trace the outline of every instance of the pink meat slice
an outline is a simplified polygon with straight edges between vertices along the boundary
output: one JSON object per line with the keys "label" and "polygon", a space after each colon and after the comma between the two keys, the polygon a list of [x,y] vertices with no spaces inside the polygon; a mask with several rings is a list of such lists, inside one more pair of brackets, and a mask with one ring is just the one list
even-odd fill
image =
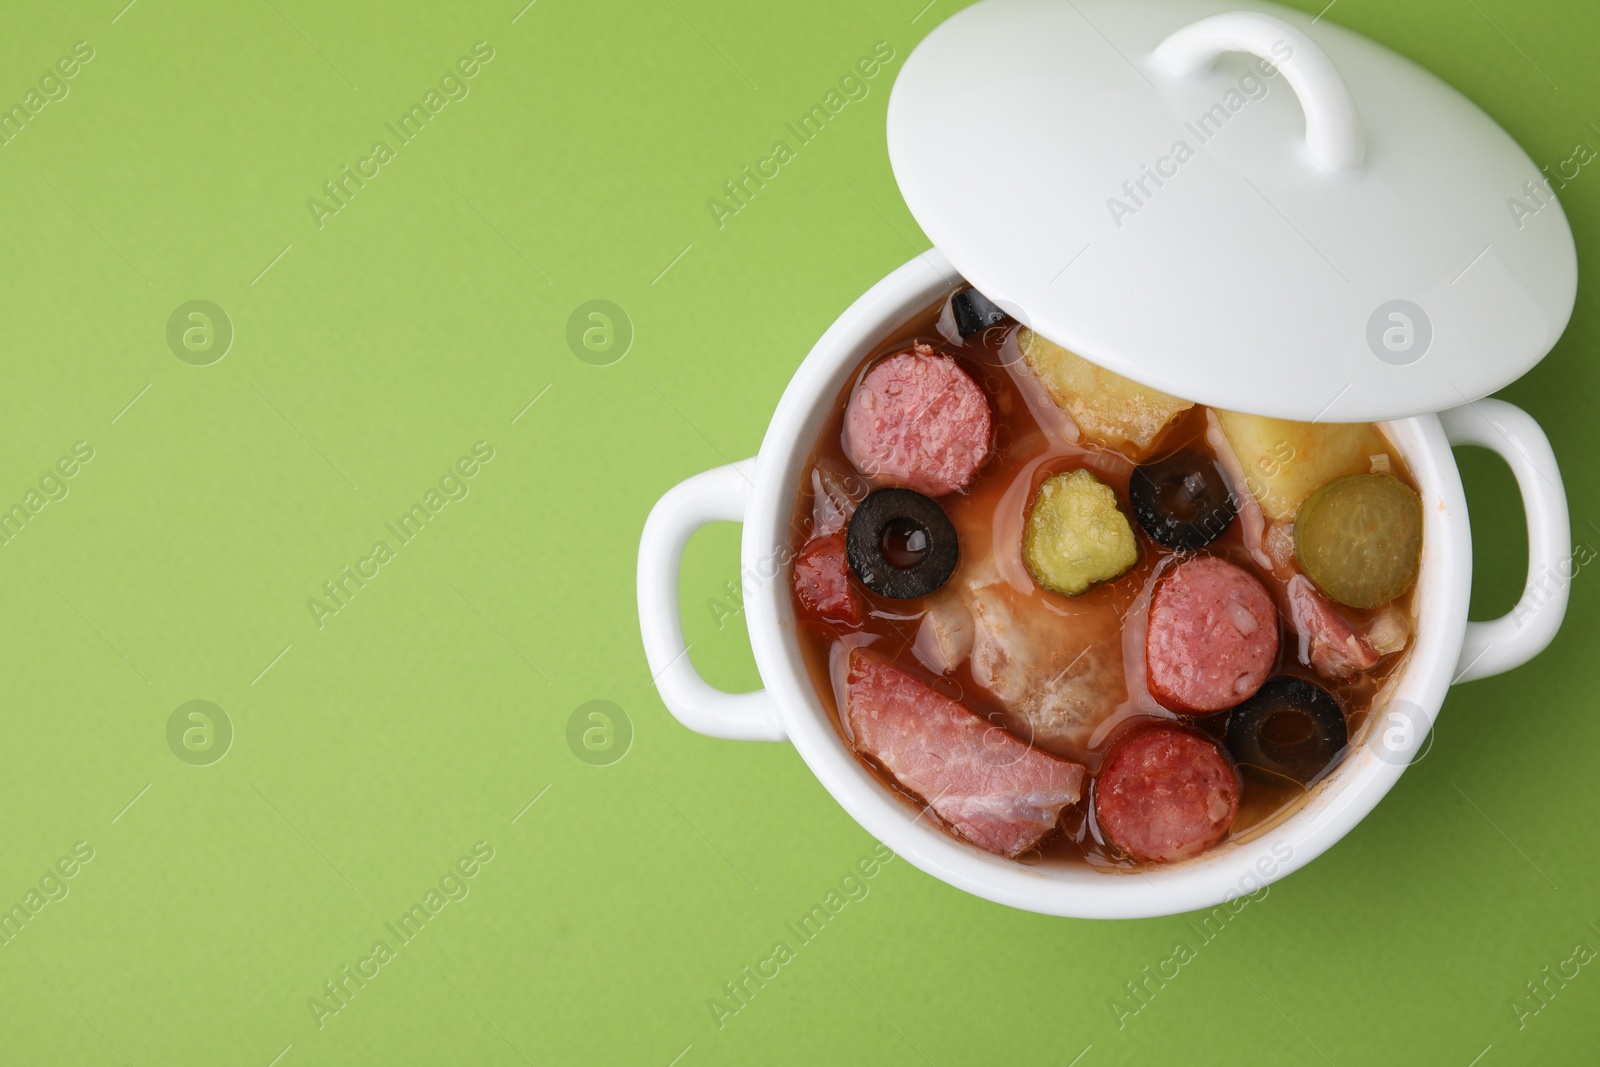
{"label": "pink meat slice", "polygon": [[1216,557],[1200,557],[1180,563],[1159,582],[1151,603],[1146,644],[1148,684],[1153,696],[1171,710],[1189,713],[1208,713],[1231,708],[1254,694],[1266,679],[1276,660],[1279,644],[1276,609],[1269,593],[1258,579],[1236,564]]}
{"label": "pink meat slice", "polygon": [[1080,800],[1086,775],[1085,767],[1031,748],[1002,729],[894,667],[856,650],[850,657],[846,711],[856,747],[882,764],[904,788],[922,798],[962,837],[987,850],[1012,858],[1034,845],[1057,824],[1063,808]]}
{"label": "pink meat slice", "polygon": [[952,358],[921,344],[878,363],[854,389],[844,418],[844,448],[851,461],[863,473],[936,497],[965,487],[989,454],[992,415],[983,391]]}
{"label": "pink meat slice", "polygon": [[1297,574],[1287,583],[1291,624],[1300,636],[1299,657],[1302,663],[1309,663],[1322,677],[1344,681],[1374,666],[1381,658],[1380,653],[1343,618],[1304,575]]}
{"label": "pink meat slice", "polygon": [[1237,773],[1215,743],[1180,727],[1163,725],[1142,731],[1118,745],[1102,767],[1095,783],[1095,816],[1102,831],[1113,845],[1138,861],[1173,862],[1194,857],[1216,845],[1228,831],[1239,809],[1240,789]]}

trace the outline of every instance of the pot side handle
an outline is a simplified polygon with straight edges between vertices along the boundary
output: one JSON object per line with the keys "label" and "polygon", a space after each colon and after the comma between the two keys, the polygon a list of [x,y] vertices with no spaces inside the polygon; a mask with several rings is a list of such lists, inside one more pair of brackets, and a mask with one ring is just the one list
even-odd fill
{"label": "pot side handle", "polygon": [[755,460],[748,460],[696,474],[668,491],[653,508],[643,529],[638,563],[637,594],[642,639],[653,681],[666,707],[685,726],[704,735],[727,739],[781,741],[787,738],[766,690],[731,695],[715,688],[701,678],[690,661],[679,611],[679,573],[682,553],[692,532],[712,521],[742,521],[748,503]]}
{"label": "pot side handle", "polygon": [[1567,500],[1557,462],[1547,437],[1536,421],[1521,409],[1503,401],[1486,399],[1439,414],[1450,445],[1476,445],[1493,451],[1506,461],[1518,482],[1528,526],[1528,576],[1520,600],[1510,613],[1492,621],[1469,621],[1454,682],[1472,681],[1507,671],[1528,662],[1551,643],[1562,622],[1567,607],[1573,560]]}
{"label": "pot side handle", "polygon": [[1208,67],[1225,52],[1247,52],[1275,64],[1299,98],[1305,118],[1307,150],[1314,165],[1324,172],[1338,172],[1359,166],[1365,155],[1364,129],[1351,90],[1328,55],[1306,32],[1275,16],[1253,11],[1234,11],[1204,18],[1171,34],[1153,52],[1155,64],[1176,76],[1188,76]]}

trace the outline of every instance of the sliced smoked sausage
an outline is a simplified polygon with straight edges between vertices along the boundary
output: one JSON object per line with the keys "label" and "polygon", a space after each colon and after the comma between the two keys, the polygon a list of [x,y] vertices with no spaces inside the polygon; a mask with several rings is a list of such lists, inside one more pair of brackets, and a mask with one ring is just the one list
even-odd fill
{"label": "sliced smoked sausage", "polygon": [[1094,813],[1101,831],[1110,844],[1132,858],[1147,862],[1173,862],[1197,856],[1217,844],[1229,830],[1239,808],[1240,788],[1237,772],[1219,747],[1208,739],[1176,725],[1161,725],[1142,730],[1119,744],[1103,765],[1094,783]]}
{"label": "sliced smoked sausage", "polygon": [[853,390],[844,419],[843,443],[846,454],[861,473],[937,498],[966,486],[989,453],[992,416],[984,391],[953,359],[921,344],[876,364]]}
{"label": "sliced smoked sausage", "polygon": [[1170,710],[1191,714],[1221,711],[1241,703],[1260,688],[1274,667],[1280,641],[1274,602],[1260,581],[1240,566],[1220,558],[1202,557],[1181,562],[1159,581],[1151,602],[1146,640],[1147,684],[1153,697]]}

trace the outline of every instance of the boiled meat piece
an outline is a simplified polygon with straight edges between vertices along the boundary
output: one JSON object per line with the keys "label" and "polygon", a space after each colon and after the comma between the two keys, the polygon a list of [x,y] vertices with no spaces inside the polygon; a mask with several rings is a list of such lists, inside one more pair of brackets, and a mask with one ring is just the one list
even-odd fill
{"label": "boiled meat piece", "polygon": [[1010,585],[991,575],[969,586],[969,600],[974,624],[971,661],[972,679],[992,693],[1019,721],[1019,732],[1048,747],[1085,748],[1093,729],[1127,698],[1118,618],[1110,607],[1069,617],[1059,616],[1018,594]]}
{"label": "boiled meat piece", "polygon": [[1375,665],[1381,657],[1380,653],[1343,618],[1304,575],[1297,574],[1287,583],[1291,622],[1299,637],[1299,657],[1301,662],[1310,665],[1323,677],[1338,680],[1345,680]]}
{"label": "boiled meat piece", "polygon": [[1012,858],[1031,847],[1056,826],[1063,808],[1080,800],[1086,774],[1084,766],[1052,757],[1030,746],[896,668],[856,649],[850,654],[846,709],[856,748],[882,764],[902,787],[922,798],[960,836],[989,851]]}

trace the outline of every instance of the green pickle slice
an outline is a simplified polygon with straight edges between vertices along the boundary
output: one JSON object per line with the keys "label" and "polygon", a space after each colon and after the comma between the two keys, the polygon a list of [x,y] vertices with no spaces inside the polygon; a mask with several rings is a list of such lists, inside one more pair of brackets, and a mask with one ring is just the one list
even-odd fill
{"label": "green pickle slice", "polygon": [[1139,559],[1138,543],[1128,519],[1119,506],[1115,492],[1086,469],[1055,474],[1039,486],[1025,531],[1024,558],[1031,574],[1042,587],[1067,596],[1079,596],[1096,583],[1116,578],[1131,569]]}
{"label": "green pickle slice", "polygon": [[1304,572],[1323,592],[1342,604],[1363,609],[1378,607],[1407,591],[1420,570],[1423,520],[1421,499],[1415,491],[1392,475],[1374,473],[1340,478],[1322,485],[1309,496],[1299,510],[1294,523],[1295,556]]}

